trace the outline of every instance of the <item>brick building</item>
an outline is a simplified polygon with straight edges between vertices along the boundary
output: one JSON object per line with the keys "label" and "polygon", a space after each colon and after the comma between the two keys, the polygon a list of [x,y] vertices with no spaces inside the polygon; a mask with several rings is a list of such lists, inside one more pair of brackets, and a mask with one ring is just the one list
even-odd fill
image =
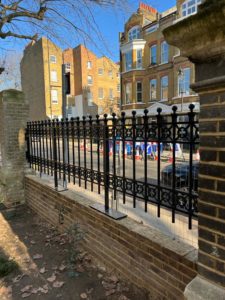
{"label": "brick building", "polygon": [[62,50],[49,40],[44,37],[35,42],[32,42],[25,48],[23,57],[21,63],[21,78],[22,88],[25,95],[30,104],[29,118],[32,120],[38,120],[47,118],[61,118],[62,116]]}
{"label": "brick building", "polygon": [[125,25],[124,33],[120,34],[120,49],[122,57],[122,109],[129,115],[134,108],[141,114],[144,108],[149,108],[150,113],[155,114],[157,107],[161,106],[164,112],[171,112],[171,105],[176,104],[179,112],[183,112],[187,111],[188,105],[192,103],[196,104],[196,108],[199,109],[198,96],[189,87],[194,80],[195,76],[194,66],[188,59],[180,56],[179,49],[168,44],[165,40],[162,31],[171,25],[197,12],[197,8],[201,1],[199,0],[178,0],[176,6],[160,14],[157,10],[141,2],[138,9],[129,19]]}
{"label": "brick building", "polygon": [[23,57],[21,63],[21,72],[22,88],[26,97],[30,104],[30,109],[29,118],[32,120],[37,120],[49,118],[62,118],[62,64],[66,63],[66,72],[70,72],[70,95],[67,95],[67,112],[69,117],[76,116],[103,114],[118,110],[118,104],[120,101],[120,90],[119,65],[115,63],[105,56],[100,58],[82,45],[80,45],[73,49],[67,49],[64,51],[44,37],[36,42],[32,42],[25,48]]}
{"label": "brick building", "polygon": [[[108,58],[104,56],[99,58],[92,52],[82,45],[80,45],[75,48],[65,50],[63,54],[64,62],[71,73],[71,94],[70,101],[71,109],[75,111],[77,115],[84,115],[91,114],[91,115],[108,113],[109,115],[113,111],[117,112],[119,110],[120,98],[120,86],[119,65]],[[82,102],[85,105],[81,105]]]}

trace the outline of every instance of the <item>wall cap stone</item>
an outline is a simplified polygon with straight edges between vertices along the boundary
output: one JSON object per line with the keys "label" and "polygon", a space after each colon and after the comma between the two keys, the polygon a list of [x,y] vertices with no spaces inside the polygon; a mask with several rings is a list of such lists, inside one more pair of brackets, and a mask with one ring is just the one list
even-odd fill
{"label": "wall cap stone", "polygon": [[184,295],[187,300],[214,300],[216,299],[221,300],[225,300],[225,289],[208,281],[198,275],[186,286],[185,290]]}
{"label": "wall cap stone", "polygon": [[196,83],[191,84],[191,89],[195,91],[197,93],[201,93],[209,91],[211,92],[214,91],[221,91],[225,90],[225,76],[221,76],[215,78],[203,80]]}
{"label": "wall cap stone", "polygon": [[225,0],[207,0],[199,6],[199,10],[197,14],[189,17],[167,28],[163,32],[164,36],[168,43],[177,47],[181,50],[181,55],[189,58],[193,62],[200,62],[208,60],[211,61],[222,55],[225,60]]}

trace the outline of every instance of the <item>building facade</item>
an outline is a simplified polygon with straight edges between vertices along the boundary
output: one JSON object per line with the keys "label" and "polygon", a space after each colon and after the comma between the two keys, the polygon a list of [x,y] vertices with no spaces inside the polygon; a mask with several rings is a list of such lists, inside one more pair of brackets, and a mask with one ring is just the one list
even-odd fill
{"label": "building facade", "polygon": [[21,74],[22,88],[26,97],[30,104],[30,109],[29,118],[32,120],[39,120],[49,118],[61,118],[63,114],[62,111],[62,64],[65,63],[66,67],[66,73],[70,73],[70,93],[67,97],[67,113],[68,117],[81,117],[87,115],[97,116],[97,114],[102,115],[105,113],[110,114],[114,111],[119,111],[118,105],[120,102],[120,86],[119,65],[115,63],[105,56],[99,58],[92,52],[82,45],[77,46],[76,48],[63,50],[44,37],[36,42],[32,42],[25,48],[23,57],[21,63]]}
{"label": "building facade", "polygon": [[130,18],[125,25],[124,33],[120,34],[120,48],[122,60],[121,64],[122,88],[122,108],[129,116],[134,108],[138,113],[142,114],[144,108],[148,108],[150,113],[155,114],[157,107],[161,107],[165,113],[171,112],[171,105],[177,105],[179,112],[186,112],[190,103],[194,103],[199,110],[198,97],[190,88],[190,84],[194,82],[195,72],[193,64],[187,59],[180,56],[179,49],[169,45],[165,40],[163,34],[163,30],[174,23],[197,12],[197,8],[201,1],[199,0],[188,0],[184,1],[178,0],[176,6],[160,14],[157,10],[141,2],[138,9]]}
{"label": "building facade", "polygon": [[120,86],[119,65],[108,58],[104,56],[99,58],[92,52],[82,45],[80,45],[73,49],[66,49],[63,54],[65,64],[70,72],[71,84],[71,95],[69,96],[70,110],[71,112],[75,111],[75,115],[95,115],[97,114],[102,115],[106,113],[109,114],[119,111],[120,99]]}
{"label": "building facade", "polygon": [[62,50],[49,40],[43,37],[36,42],[32,42],[25,48],[23,57],[21,61],[21,77],[22,89],[30,105],[29,118],[32,120],[37,120],[49,118],[62,118]]}

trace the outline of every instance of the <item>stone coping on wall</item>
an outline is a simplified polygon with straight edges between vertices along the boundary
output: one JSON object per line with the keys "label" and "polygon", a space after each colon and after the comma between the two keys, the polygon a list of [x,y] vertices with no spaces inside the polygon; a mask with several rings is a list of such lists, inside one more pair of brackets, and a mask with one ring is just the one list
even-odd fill
{"label": "stone coping on wall", "polygon": [[[49,180],[33,175],[27,175],[25,179],[25,191],[26,201],[29,206],[48,221],[57,226],[60,230],[64,230],[75,221],[79,221],[82,225],[87,227],[87,237],[83,246],[104,263],[113,268],[139,286],[147,289],[155,295],[152,299],[182,299],[184,290],[186,286],[196,275],[196,250],[195,248],[180,241],[175,240],[168,236],[153,228],[140,224],[128,217],[118,221],[112,219],[89,207],[94,203],[84,194],[83,196],[70,190],[62,192],[58,192],[51,188]],[[65,208],[60,212],[64,214],[64,225],[59,225],[59,211],[62,206]]]}

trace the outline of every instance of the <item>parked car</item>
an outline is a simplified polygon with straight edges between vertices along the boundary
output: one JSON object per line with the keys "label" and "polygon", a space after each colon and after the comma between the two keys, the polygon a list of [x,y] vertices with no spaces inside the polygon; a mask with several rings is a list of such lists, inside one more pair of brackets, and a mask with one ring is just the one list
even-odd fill
{"label": "parked car", "polygon": [[[189,173],[190,167],[189,163],[178,163],[180,164],[176,164],[175,175],[176,184],[176,188],[188,189],[189,187]],[[171,164],[169,165],[168,165],[162,170],[161,175],[162,182],[163,184],[168,186],[172,186],[173,170],[173,165]],[[196,193],[197,192],[198,186],[198,180],[199,166],[199,162],[193,162],[192,169],[192,177],[193,189]]]}

